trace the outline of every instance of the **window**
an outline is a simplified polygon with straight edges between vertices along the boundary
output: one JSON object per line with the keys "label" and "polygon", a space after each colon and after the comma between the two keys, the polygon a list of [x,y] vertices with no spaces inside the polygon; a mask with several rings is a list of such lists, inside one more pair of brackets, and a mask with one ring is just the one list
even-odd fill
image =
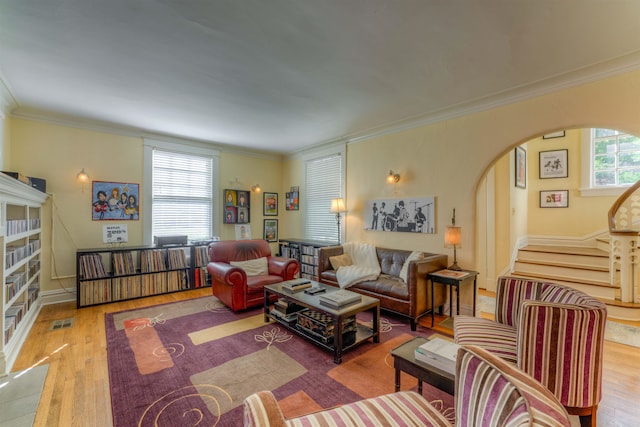
{"label": "window", "polygon": [[218,193],[217,175],[218,165],[217,152],[193,147],[145,140],[145,184],[147,184],[147,207],[145,211],[151,220],[150,227],[145,227],[145,243],[150,244],[154,236],[187,235],[190,240],[209,238],[217,234],[218,217],[214,195]]}
{"label": "window", "polygon": [[615,130],[599,128],[595,128],[591,131],[592,163],[592,187],[627,186],[632,184],[640,179],[640,138]]}
{"label": "window", "polygon": [[301,196],[305,209],[304,235],[306,239],[338,242],[338,231],[335,214],[330,212],[332,198],[344,197],[344,148],[343,150],[307,159],[304,164],[305,171],[304,192]]}

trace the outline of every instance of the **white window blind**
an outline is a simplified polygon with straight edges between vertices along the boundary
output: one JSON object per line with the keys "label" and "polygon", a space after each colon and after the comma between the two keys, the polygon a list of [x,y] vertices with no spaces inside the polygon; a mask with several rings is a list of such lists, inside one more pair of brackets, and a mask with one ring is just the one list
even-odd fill
{"label": "white window blind", "polygon": [[157,148],[153,150],[152,165],[152,236],[181,235],[187,235],[189,239],[205,239],[213,236],[213,225],[216,220],[213,200],[214,178],[217,174],[217,160],[212,157],[168,151]]}
{"label": "white window blind", "polygon": [[342,197],[342,190],[343,186],[342,179],[343,174],[342,167],[342,159],[340,153],[322,158],[305,161],[305,191],[303,196],[306,200],[305,207],[305,238],[315,240],[338,241],[338,232],[335,214],[330,212],[332,198]]}

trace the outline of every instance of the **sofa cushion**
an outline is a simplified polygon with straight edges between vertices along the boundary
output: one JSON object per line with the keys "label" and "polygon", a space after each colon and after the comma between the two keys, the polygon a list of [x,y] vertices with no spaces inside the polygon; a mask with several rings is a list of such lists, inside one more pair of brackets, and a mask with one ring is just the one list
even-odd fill
{"label": "sofa cushion", "polygon": [[238,267],[245,271],[247,276],[253,276],[268,275],[268,262],[266,257],[262,257],[260,258],[243,261],[230,261],[229,263],[233,266]]}
{"label": "sofa cushion", "polygon": [[424,258],[424,253],[420,251],[413,251],[405,260],[401,270],[399,274],[399,276],[402,280],[406,282],[407,280],[408,270],[410,262],[415,260],[419,260]]}
{"label": "sofa cushion", "polygon": [[375,248],[380,265],[381,273],[393,276],[399,276],[405,261],[412,251],[381,248]]}
{"label": "sofa cushion", "polygon": [[250,294],[263,293],[264,291],[263,286],[282,282],[282,277],[274,275],[262,275],[258,276],[247,276],[247,293]]}
{"label": "sofa cushion", "polygon": [[407,284],[397,276],[393,276],[386,274],[381,274],[376,281],[366,281],[355,284],[349,289],[354,290],[361,289],[378,295],[391,297],[396,299],[407,300],[409,299],[409,290]]}
{"label": "sofa cushion", "polygon": [[348,253],[347,255],[345,252],[345,254],[329,257],[329,260],[331,265],[334,270],[338,270],[340,267],[352,265],[353,263],[351,258]]}
{"label": "sofa cushion", "polygon": [[486,319],[462,315],[454,317],[454,336],[456,344],[465,345],[475,345],[483,348],[495,355],[499,356],[513,364],[517,364],[517,331],[515,327],[498,323],[494,321]]}

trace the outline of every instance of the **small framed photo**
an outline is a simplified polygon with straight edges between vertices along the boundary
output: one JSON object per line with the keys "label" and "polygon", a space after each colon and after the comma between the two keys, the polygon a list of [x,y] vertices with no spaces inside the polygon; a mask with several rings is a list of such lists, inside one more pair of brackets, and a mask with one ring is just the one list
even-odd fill
{"label": "small framed photo", "polygon": [[565,130],[561,130],[563,131],[559,131],[548,134],[543,135],[543,139],[551,139],[556,138],[565,137]]}
{"label": "small framed photo", "polygon": [[238,240],[247,240],[251,239],[251,229],[250,224],[243,224],[239,225],[235,225],[235,239]]}
{"label": "small framed photo", "polygon": [[278,216],[278,193],[265,192],[263,195],[263,216]]}
{"label": "small framed photo", "polygon": [[226,207],[225,208],[225,212],[224,223],[227,224],[236,224],[237,222],[237,208],[234,206],[228,206]]}
{"label": "small framed photo", "polygon": [[268,242],[278,242],[278,219],[264,219],[264,239]]}
{"label": "small framed photo", "polygon": [[543,151],[539,153],[539,175],[540,179],[559,178],[564,178],[568,177],[568,149],[563,149],[561,150]]}
{"label": "small framed photo", "polygon": [[515,148],[515,186],[519,188],[526,188],[526,174],[527,154],[526,150],[522,147],[519,146]]}
{"label": "small framed photo", "polygon": [[540,192],[540,208],[568,208],[568,200],[569,190],[545,190]]}

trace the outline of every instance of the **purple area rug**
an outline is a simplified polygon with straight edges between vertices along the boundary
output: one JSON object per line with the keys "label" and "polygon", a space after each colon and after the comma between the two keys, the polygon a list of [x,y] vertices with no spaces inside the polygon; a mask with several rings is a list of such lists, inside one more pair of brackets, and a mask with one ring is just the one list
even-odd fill
{"label": "purple area rug", "polygon": [[[414,333],[403,320],[381,316],[381,343],[366,342],[344,354],[342,365],[334,364],[332,355],[275,323],[264,323],[261,309],[234,313],[212,296],[105,315],[112,409],[114,427],[195,425],[242,426],[242,402],[251,393],[267,389],[274,393],[285,415],[290,417],[394,391],[394,368],[390,350],[417,335],[429,336],[433,331],[420,327]],[[422,393],[428,401],[438,401],[445,412],[453,406],[453,397],[426,384]],[[402,389],[416,389],[417,380],[403,374]],[[364,324],[371,319],[364,312],[357,320]]]}

